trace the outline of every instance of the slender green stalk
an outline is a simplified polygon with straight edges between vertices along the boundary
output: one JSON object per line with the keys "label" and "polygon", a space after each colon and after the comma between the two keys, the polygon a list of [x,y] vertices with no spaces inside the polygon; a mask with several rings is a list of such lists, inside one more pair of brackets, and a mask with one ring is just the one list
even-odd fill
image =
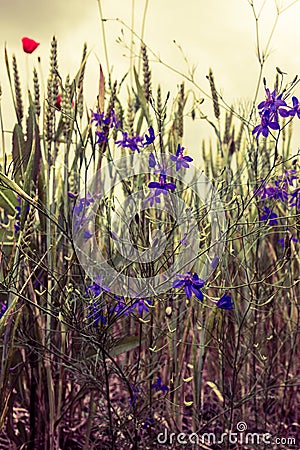
{"label": "slender green stalk", "polygon": [[102,11],[101,0],[97,0],[98,7],[100,16],[101,24],[102,35],[104,52],[105,56],[107,72],[108,71],[109,73],[110,69],[108,55],[108,51],[107,46],[105,28],[104,23],[106,19],[104,19]]}

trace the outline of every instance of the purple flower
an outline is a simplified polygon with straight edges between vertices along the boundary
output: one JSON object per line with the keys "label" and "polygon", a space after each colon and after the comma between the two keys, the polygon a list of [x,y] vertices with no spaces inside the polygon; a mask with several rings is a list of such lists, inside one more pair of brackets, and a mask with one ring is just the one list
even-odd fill
{"label": "purple flower", "polygon": [[[130,137],[129,137],[127,132],[122,131],[122,140],[119,140],[114,143],[119,147],[125,148],[129,148],[132,152],[136,151],[140,154],[141,149],[153,143],[155,138],[154,131],[153,127],[149,127],[148,131],[149,135],[145,134],[145,137],[137,135]],[[144,138],[146,140],[143,142]]]}
{"label": "purple flower", "polygon": [[162,380],[161,377],[158,377],[156,382],[155,383],[151,385],[151,388],[155,389],[156,392],[160,391],[164,392],[169,390],[168,386],[162,384]]}
{"label": "purple flower", "polygon": [[151,415],[150,417],[146,417],[144,423],[142,427],[144,428],[142,429],[145,429],[151,426],[155,421],[155,420]]}
{"label": "purple flower", "polygon": [[88,240],[89,239],[93,236],[93,232],[92,234],[88,229],[86,229],[83,234],[84,239]]}
{"label": "purple flower", "polygon": [[133,394],[132,392],[132,397],[130,398],[130,402],[129,402],[131,406],[135,403],[137,399],[137,395],[140,391],[138,387],[136,386],[132,386]]}
{"label": "purple flower", "polygon": [[221,309],[228,310],[232,310],[234,306],[231,295],[226,293],[224,294],[223,294],[216,304],[217,307]]}
{"label": "purple flower", "polygon": [[184,246],[188,245],[187,244],[187,233],[184,233],[182,239],[180,240],[180,244]]}
{"label": "purple flower", "polygon": [[214,271],[219,264],[219,258],[218,256],[214,256],[214,257],[211,262],[211,266]]}
{"label": "purple flower", "polygon": [[285,100],[282,99],[283,94],[277,94],[276,89],[272,92],[266,87],[266,100],[262,102],[258,105],[259,112],[261,119],[261,123],[255,127],[252,133],[255,134],[257,133],[257,139],[261,133],[265,137],[267,137],[271,129],[277,130],[280,129],[278,121],[279,119],[279,115],[286,118],[296,116],[300,119],[300,104],[298,98],[294,96],[292,98],[292,102],[293,106],[291,107],[286,104]]}
{"label": "purple flower", "polygon": [[91,109],[92,117],[91,122],[97,122],[95,123],[99,126],[102,126],[104,116],[104,112],[93,112]]}
{"label": "purple flower", "polygon": [[267,110],[262,113],[261,114],[261,123],[254,128],[252,132],[252,134],[257,134],[256,138],[257,140],[260,134],[261,134],[265,137],[267,137],[269,133],[269,128],[273,129],[274,130],[278,130],[280,127],[278,121],[272,121],[272,119],[277,119],[274,117],[270,117],[271,115],[270,110]]}
{"label": "purple flower", "polygon": [[262,199],[267,199],[265,198],[271,199],[280,200],[284,203],[288,203],[291,207],[291,200],[295,195],[295,191],[289,192],[290,188],[294,186],[294,181],[297,180],[296,170],[291,169],[289,170],[285,170],[283,175],[273,180],[273,184],[266,185],[262,179],[261,182],[261,186],[254,191],[254,195],[258,196]]}
{"label": "purple flower", "polygon": [[137,308],[137,311],[139,315],[142,315],[144,311],[149,313],[149,309],[148,305],[152,305],[152,301],[143,299],[140,299],[135,302],[134,303],[128,311],[130,312],[134,312],[132,311]]}
{"label": "purple flower", "polygon": [[122,132],[123,137],[122,140],[116,141],[115,144],[120,147],[125,148],[129,148],[132,152],[136,151],[140,154],[140,150],[143,146],[142,143],[143,139],[144,138],[138,135],[137,135],[130,138],[128,137],[128,133],[126,132]]}
{"label": "purple flower", "polygon": [[295,208],[300,209],[300,188],[296,188],[290,195],[290,197],[289,206],[293,207],[297,207]]}
{"label": "purple flower", "polygon": [[87,317],[89,319],[93,319],[93,326],[96,327],[101,323],[101,324],[106,325],[107,323],[107,318],[104,313],[103,308],[101,308],[97,301],[93,300],[93,301],[89,308],[90,310],[90,312]]}
{"label": "purple flower", "polygon": [[290,110],[285,112],[287,115],[283,117],[291,116],[293,116],[297,115],[299,119],[300,117],[300,105],[298,100],[297,97],[293,96],[292,98],[293,106]]}
{"label": "purple flower", "polygon": [[67,194],[69,198],[74,199],[72,200],[77,199],[78,195],[78,193],[76,194],[70,191],[67,193]]}
{"label": "purple flower", "polygon": [[285,191],[287,191],[289,187],[294,187],[294,181],[298,179],[297,175],[296,174],[296,170],[292,169],[288,170],[285,170],[283,176],[276,179],[274,183],[275,183],[276,187],[277,187]]}
{"label": "purple flower", "polygon": [[149,145],[154,142],[155,138],[154,130],[152,126],[151,125],[148,129],[149,137],[146,133],[144,138],[145,140],[145,142],[143,144],[144,147]]}
{"label": "purple flower", "polygon": [[92,117],[91,121],[96,123],[96,125],[100,128],[113,128],[118,129],[120,125],[120,121],[118,120],[114,111],[115,110],[112,110],[109,115],[105,116],[104,112],[95,112],[91,111],[92,113]]}
{"label": "purple flower", "polygon": [[82,198],[77,198],[76,202],[73,208],[73,218],[75,219],[74,224],[74,230],[77,231],[79,227],[81,227],[85,224],[86,224],[87,217],[84,213],[85,209],[91,205],[93,202],[94,204],[94,199],[88,191],[86,197]]}
{"label": "purple flower", "polygon": [[275,186],[270,184],[268,185],[263,184],[262,186],[254,191],[254,195],[258,196],[262,199],[270,198],[279,199],[283,202],[287,200],[288,198],[288,194],[284,186],[275,185]]}
{"label": "purple flower", "polygon": [[149,196],[145,199],[145,202],[147,202],[149,201],[151,208],[154,204],[159,203],[160,203],[160,192],[157,196],[156,193],[156,191],[152,191],[154,192],[151,192]]}
{"label": "purple flower", "polygon": [[155,194],[156,196],[161,194],[161,193],[165,195],[168,193],[168,190],[174,190],[176,189],[176,185],[173,183],[167,183],[166,180],[166,175],[164,171],[161,171],[160,174],[159,178],[159,182],[150,182],[148,185],[149,188],[155,188],[156,190]]}
{"label": "purple flower", "polygon": [[128,137],[128,133],[126,132],[122,132],[122,140],[119,140],[114,143],[118,146],[121,146],[123,148],[127,147]]}
{"label": "purple flower", "polygon": [[21,225],[20,220],[17,220],[14,225],[14,230],[15,234],[18,234],[19,230],[20,232]]}
{"label": "purple flower", "polygon": [[93,203],[94,203],[94,199],[88,191],[87,196],[79,199],[78,198],[73,209],[73,213],[76,214],[80,214],[84,209],[85,208],[89,206]]}
{"label": "purple flower", "polygon": [[262,102],[258,105],[258,109],[262,110],[261,113],[267,111],[274,114],[277,113],[278,108],[282,106],[286,106],[286,102],[282,99],[282,94],[278,95],[276,95],[276,90],[274,90],[271,94],[270,89],[267,88],[265,89],[266,93],[266,100]]}
{"label": "purple flower", "polygon": [[149,166],[150,168],[154,168],[155,167],[157,163],[154,156],[152,152],[151,152],[149,156]]}
{"label": "purple flower", "polygon": [[103,291],[110,292],[110,291],[109,287],[102,285],[101,287],[101,281],[100,276],[98,276],[92,285],[89,285],[86,290],[87,295],[88,294],[92,294],[93,297],[98,297],[101,293]]}
{"label": "purple flower", "polygon": [[183,156],[184,147],[181,147],[179,143],[178,145],[176,155],[171,154],[170,157],[171,160],[175,162],[176,162],[176,171],[178,171],[182,168],[189,168],[189,166],[188,162],[190,162],[194,160],[189,156]]}
{"label": "purple flower", "polygon": [[112,306],[110,309],[110,314],[111,314],[115,313],[117,316],[123,314],[127,316],[129,315],[130,310],[125,303],[124,297],[119,297],[115,295],[114,298],[117,302],[116,305]]}
{"label": "purple flower", "polygon": [[21,216],[21,198],[18,194],[17,198],[17,202],[18,200],[19,205],[15,207],[16,213],[16,217],[15,215],[16,220],[14,224],[14,226],[15,234],[16,234],[20,231],[21,225],[21,220],[20,222]]}
{"label": "purple flower", "polygon": [[98,131],[100,130],[96,131],[96,133],[95,133],[97,137],[96,144],[100,144],[104,142],[108,142],[108,138],[107,133],[103,132],[105,131]]}
{"label": "purple flower", "polygon": [[0,308],[0,318],[3,316],[7,309],[7,305],[5,303],[1,302],[0,305],[1,305]]}
{"label": "purple flower", "polygon": [[291,241],[294,242],[298,242],[298,239],[291,235],[288,238],[284,237],[281,238],[276,242],[281,245],[282,248],[285,248],[286,244],[286,243],[290,243]]}
{"label": "purple flower", "polygon": [[100,144],[108,141],[109,128],[113,128],[118,129],[120,125],[120,121],[118,120],[114,111],[113,109],[109,114],[105,116],[104,112],[95,112],[91,111],[92,113],[92,117],[91,122],[95,122],[98,128],[96,132],[97,139],[96,144]]}
{"label": "purple flower", "polygon": [[268,223],[270,226],[274,225],[278,225],[278,219],[277,221],[278,216],[277,214],[271,211],[268,207],[264,207],[264,216],[263,214],[260,218],[261,221],[268,221]]}
{"label": "purple flower", "polygon": [[187,272],[186,274],[181,275],[180,274],[178,279],[173,282],[173,288],[177,289],[183,287],[186,295],[189,299],[193,296],[191,295],[194,294],[198,299],[202,301],[203,299],[203,294],[200,289],[204,286],[205,282],[204,280],[200,279],[197,273],[192,274],[191,272]]}

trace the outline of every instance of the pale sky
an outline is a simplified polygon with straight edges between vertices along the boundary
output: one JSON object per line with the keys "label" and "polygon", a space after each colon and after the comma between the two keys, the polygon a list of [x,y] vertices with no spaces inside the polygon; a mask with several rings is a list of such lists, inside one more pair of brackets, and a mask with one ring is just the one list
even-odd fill
{"label": "pale sky", "polygon": [[[159,54],[164,61],[179,70],[186,73],[186,66],[174,40],[181,46],[191,65],[197,65],[195,80],[205,91],[210,92],[206,77],[210,66],[213,70],[216,83],[228,104],[251,99],[255,90],[259,68],[256,55],[255,30],[255,22],[248,0],[149,0],[144,40],[155,53]],[[79,66],[83,44],[86,41],[91,52],[88,63],[85,91],[87,104],[91,108],[97,94],[98,76],[98,58],[106,69],[98,6],[96,0],[0,0],[0,41],[1,49],[0,78],[3,94],[4,125],[7,130],[12,128],[14,120],[4,61],[4,43],[6,42],[9,55],[16,54],[25,86],[28,66],[29,74],[37,63],[37,56],[41,57],[45,80],[48,72],[49,49],[52,36],[56,34],[59,44],[59,70],[64,80],[68,72],[73,77]],[[300,1],[286,0],[254,0],[256,11],[264,4],[259,21],[262,48],[265,46],[276,16],[275,3],[283,8],[294,4],[280,16],[270,47],[271,53],[266,65],[265,75],[272,85],[275,75],[275,67],[279,66],[288,76],[287,80],[292,80],[300,71],[299,43],[300,39]],[[105,21],[105,26],[110,65],[114,67],[114,78],[120,80],[127,70],[129,65],[128,50],[115,42],[123,27],[127,44],[130,44],[130,34],[117,20]],[[114,19],[118,18],[130,26],[132,6],[135,3],[134,23],[135,31],[140,35],[142,17],[145,4],[145,0],[101,0],[104,18]],[[155,79],[159,80],[165,92],[169,89],[174,98],[182,78],[157,64],[151,64]],[[22,52],[21,39],[25,35],[40,42],[38,49],[32,54],[27,56]],[[196,138],[198,147],[204,132],[202,122],[186,138],[188,145],[192,145]],[[211,112],[209,101],[203,105],[204,112]],[[261,86],[261,99],[263,99],[263,87]]]}

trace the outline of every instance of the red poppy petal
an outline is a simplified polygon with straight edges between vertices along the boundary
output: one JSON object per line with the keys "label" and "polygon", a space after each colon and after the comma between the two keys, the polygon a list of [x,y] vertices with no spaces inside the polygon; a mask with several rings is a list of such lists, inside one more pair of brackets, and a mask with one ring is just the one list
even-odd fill
{"label": "red poppy petal", "polygon": [[23,49],[25,53],[31,53],[41,44],[34,40],[26,37],[23,37],[22,40]]}
{"label": "red poppy petal", "polygon": [[61,110],[61,105],[62,97],[60,93],[57,97],[56,101],[55,106],[57,109]]}

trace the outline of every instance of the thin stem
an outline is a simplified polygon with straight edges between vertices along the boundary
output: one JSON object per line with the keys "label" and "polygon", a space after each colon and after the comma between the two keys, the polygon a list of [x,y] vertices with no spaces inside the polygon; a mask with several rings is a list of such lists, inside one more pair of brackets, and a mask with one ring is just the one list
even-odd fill
{"label": "thin stem", "polygon": [[107,46],[105,29],[104,24],[105,21],[107,20],[103,18],[103,16],[101,4],[101,0],[97,0],[100,17],[101,23],[102,34],[105,57],[107,69],[108,73],[110,69],[110,68],[109,64]]}

